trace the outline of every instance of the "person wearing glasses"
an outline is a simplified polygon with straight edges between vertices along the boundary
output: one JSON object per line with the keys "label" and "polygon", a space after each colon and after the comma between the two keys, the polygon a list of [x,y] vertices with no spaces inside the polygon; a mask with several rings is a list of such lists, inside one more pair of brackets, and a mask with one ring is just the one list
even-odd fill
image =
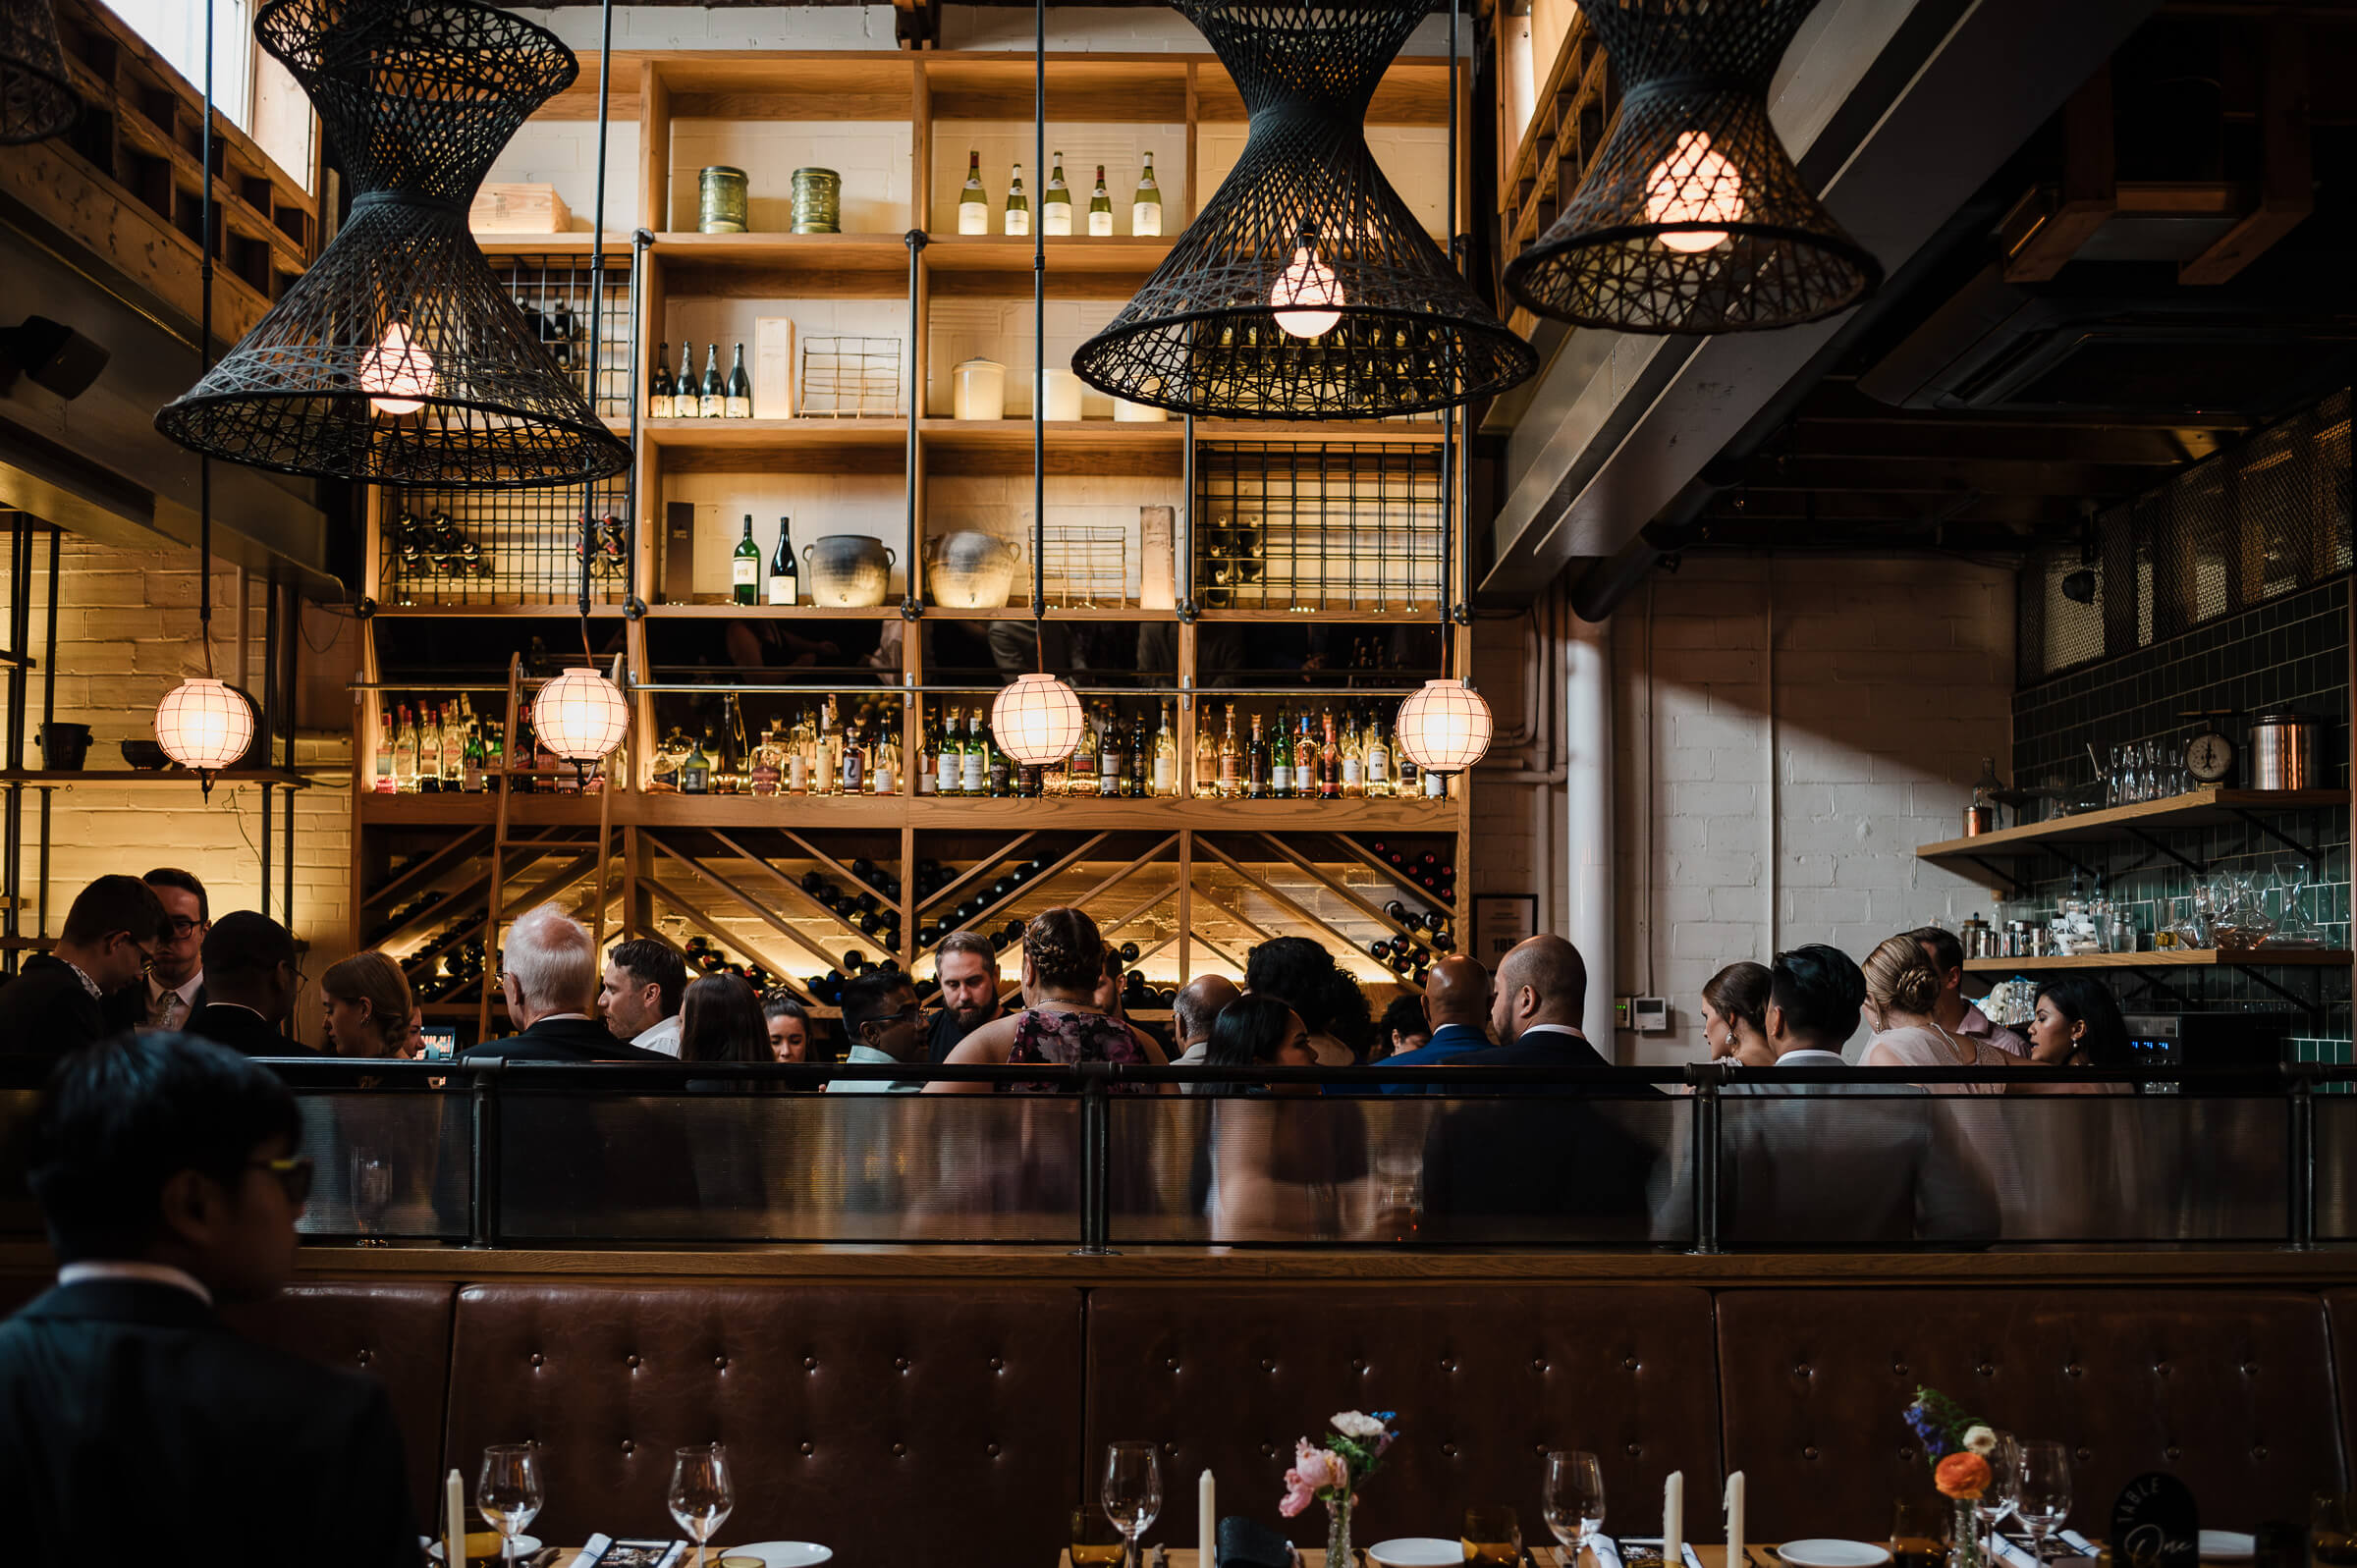
{"label": "person wearing glasses", "polygon": [[143,984],[115,993],[106,1000],[109,1029],[147,1028],[182,1030],[206,1000],[201,946],[210,928],[208,896],[201,881],[186,870],[164,866],[150,871],[140,879],[157,896],[165,911],[164,934],[151,959]]}
{"label": "person wearing glasses", "polygon": [[[916,1028],[920,1009],[911,982],[904,973],[881,971],[853,978],[844,986],[841,1026],[850,1045],[846,1064],[904,1064],[920,1057],[923,1047]],[[914,1093],[925,1088],[922,1079],[836,1079],[828,1085],[830,1092],[852,1094]]]}
{"label": "person wearing glasses", "polygon": [[95,878],[73,901],[58,941],[49,952],[28,957],[17,977],[0,988],[0,1052],[55,1059],[111,1032],[103,1005],[111,995],[137,986],[163,939],[166,915],[156,894],[144,882],[125,874]]}
{"label": "person wearing glasses", "polygon": [[[63,1562],[86,1555],[92,1533],[134,1501],[192,1541],[248,1543],[255,1563],[330,1562],[411,1568],[419,1558],[401,1437],[384,1384],[365,1375],[318,1365],[233,1332],[216,1310],[272,1295],[291,1275],[297,1255],[296,1221],[310,1194],[312,1164],[297,1153],[301,1122],[296,1100],[272,1072],[230,1051],[182,1033],[124,1034],[75,1052],[54,1075],[38,1123],[31,1180],[60,1268],[56,1286],[0,1325],[0,1502],[18,1552],[28,1561]],[[255,1478],[269,1477],[268,1530],[255,1532]]]}
{"label": "person wearing glasses", "polygon": [[283,1031],[302,982],[294,938],[283,925],[255,911],[231,911],[207,933],[201,948],[208,1000],[190,1019],[185,1032],[256,1057],[314,1054]]}

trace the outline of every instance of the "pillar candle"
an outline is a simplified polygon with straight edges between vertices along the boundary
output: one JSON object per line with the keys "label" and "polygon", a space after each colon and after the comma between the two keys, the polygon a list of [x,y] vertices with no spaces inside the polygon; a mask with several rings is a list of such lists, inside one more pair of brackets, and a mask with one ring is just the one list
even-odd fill
{"label": "pillar candle", "polygon": [[1736,1470],[1728,1478],[1726,1495],[1727,1525],[1727,1568],[1744,1568],[1744,1475]]}
{"label": "pillar candle", "polygon": [[466,1561],[465,1488],[461,1472],[455,1468],[449,1472],[446,1483],[445,1539],[445,1561],[449,1568],[464,1568]]}
{"label": "pillar candle", "polygon": [[1217,1522],[1214,1474],[1207,1467],[1200,1475],[1198,1494],[1199,1568],[1216,1568],[1216,1528]]}
{"label": "pillar candle", "polygon": [[1683,1487],[1682,1472],[1672,1472],[1667,1479],[1665,1488],[1663,1534],[1663,1558],[1666,1568],[1677,1568],[1682,1558],[1682,1520]]}

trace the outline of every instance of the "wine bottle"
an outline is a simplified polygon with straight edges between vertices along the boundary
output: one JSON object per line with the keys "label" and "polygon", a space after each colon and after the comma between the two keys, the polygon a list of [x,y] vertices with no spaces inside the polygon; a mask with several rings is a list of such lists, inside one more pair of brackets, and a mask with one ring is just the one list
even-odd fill
{"label": "wine bottle", "polygon": [[1009,236],[1026,236],[1030,234],[1029,224],[1030,218],[1027,199],[1023,190],[1021,176],[1021,165],[1017,163],[1014,166],[1010,189],[1005,206],[1004,233]]}
{"label": "wine bottle", "polygon": [[735,345],[733,365],[726,386],[724,405],[725,417],[733,418],[750,418],[752,413],[752,387],[744,366],[742,342]]}
{"label": "wine bottle", "polygon": [[1100,763],[1098,794],[1104,797],[1119,797],[1123,792],[1123,783],[1127,771],[1127,755],[1120,729],[1118,715],[1108,709],[1105,714],[1099,748]]}
{"label": "wine bottle", "polygon": [[761,554],[752,537],[752,520],[749,514],[743,516],[742,537],[733,553],[732,571],[734,602],[741,607],[758,604],[761,568]]}
{"label": "wine bottle", "polygon": [[1227,706],[1226,730],[1219,743],[1217,762],[1217,788],[1219,796],[1224,799],[1239,798],[1243,792],[1241,749],[1235,731],[1235,708],[1232,703]]}
{"label": "wine bottle", "polygon": [[668,342],[663,342],[655,358],[649,384],[647,417],[652,419],[673,417],[674,383],[668,362]]}
{"label": "wine bottle", "polygon": [[1043,236],[1069,236],[1071,232],[1071,201],[1061,160],[1061,151],[1054,152],[1051,176],[1043,197],[1041,216]]}
{"label": "wine bottle", "polygon": [[979,151],[970,151],[968,174],[960,193],[958,210],[958,233],[962,236],[983,236],[988,234],[988,207],[987,196],[979,175]]}
{"label": "wine bottle", "polygon": [[726,388],[717,360],[717,342],[708,346],[705,367],[698,404],[698,416],[706,418],[726,417]]}
{"label": "wine bottle", "polygon": [[772,606],[793,606],[798,604],[798,573],[795,555],[791,541],[790,516],[781,515],[778,544],[769,563],[766,602]]}
{"label": "wine bottle", "polygon": [[694,370],[691,341],[683,343],[683,354],[673,388],[672,416],[681,418],[699,416],[698,385]]}
{"label": "wine bottle", "polygon": [[1251,729],[1244,755],[1245,799],[1264,799],[1270,796],[1271,760],[1270,748],[1264,734],[1262,714],[1254,713],[1251,717]]}
{"label": "wine bottle", "polygon": [[1158,798],[1173,798],[1178,794],[1178,751],[1172,722],[1172,703],[1166,702],[1163,707],[1161,727],[1155,739],[1152,767],[1152,794]]}
{"label": "wine bottle", "polygon": [[1008,755],[995,746],[986,728],[982,729],[979,743],[985,755],[985,776],[988,795],[993,798],[1007,798],[1013,794],[1013,764]]}
{"label": "wine bottle", "polygon": [[963,793],[963,745],[958,730],[958,713],[955,707],[948,709],[943,734],[935,752],[937,775],[935,794],[944,797],[957,797]]}
{"label": "wine bottle", "polygon": [[1298,716],[1293,745],[1293,794],[1296,799],[1318,798],[1319,747],[1312,732],[1310,716],[1306,706]]}
{"label": "wine bottle", "polygon": [[1153,154],[1149,151],[1143,154],[1143,169],[1132,202],[1132,235],[1143,237],[1161,235],[1161,201],[1159,189],[1155,181],[1152,160]]}
{"label": "wine bottle", "polygon": [[1269,764],[1269,793],[1272,798],[1291,798],[1293,794],[1292,742],[1288,710],[1282,704],[1272,726]]}
{"label": "wine bottle", "polygon": [[1105,180],[1105,165],[1097,165],[1096,178],[1087,215],[1087,234],[1093,238],[1104,238],[1113,236],[1113,211]]}
{"label": "wine bottle", "polygon": [[968,798],[983,798],[989,794],[989,755],[984,741],[981,710],[977,707],[969,714],[965,748],[961,758],[960,792]]}

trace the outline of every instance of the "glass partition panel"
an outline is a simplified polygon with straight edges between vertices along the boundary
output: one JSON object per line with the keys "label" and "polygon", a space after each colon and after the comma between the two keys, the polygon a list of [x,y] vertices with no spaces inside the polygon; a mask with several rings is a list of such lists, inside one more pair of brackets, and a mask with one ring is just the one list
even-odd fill
{"label": "glass partition panel", "polygon": [[2357,1094],[2324,1093],[2315,1100],[2317,1239],[2357,1240]]}
{"label": "glass partition panel", "polygon": [[308,1239],[348,1238],[466,1241],[468,1234],[472,1173],[470,1106],[465,1094],[424,1089],[372,1088],[344,1091],[301,1091],[297,1095],[302,1118],[301,1152],[314,1162],[314,1188],[297,1228]]}

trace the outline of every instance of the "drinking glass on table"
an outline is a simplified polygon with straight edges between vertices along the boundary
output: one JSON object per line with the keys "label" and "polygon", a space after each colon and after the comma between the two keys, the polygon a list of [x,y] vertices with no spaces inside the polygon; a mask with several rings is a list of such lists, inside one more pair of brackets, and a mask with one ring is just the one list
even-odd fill
{"label": "drinking glass on table", "polygon": [[714,1443],[677,1448],[674,1469],[667,1499],[672,1518],[697,1544],[696,1568],[702,1568],[707,1543],[734,1509],[733,1478],[723,1444]]}
{"label": "drinking glass on table", "polygon": [[382,1245],[383,1221],[392,1200],[393,1170],[390,1157],[380,1150],[356,1145],[350,1152],[350,1191],[356,1228],[366,1245]]}
{"label": "drinking glass on table", "polygon": [[1466,1562],[1508,1568],[1519,1561],[1523,1547],[1516,1511],[1510,1507],[1498,1505],[1468,1508],[1463,1517],[1462,1540]]}
{"label": "drinking glass on table", "polygon": [[2015,1508],[2018,1494],[2021,1459],[2020,1446],[2011,1433],[1999,1431],[1996,1434],[1996,1447],[1986,1456],[1991,1470],[1991,1481],[1981,1496],[1975,1500],[1974,1510],[1982,1531],[1985,1562],[1995,1563],[1998,1530],[2003,1518]]}
{"label": "drinking glass on table", "polygon": [[1576,1566],[1580,1550],[1590,1547],[1605,1518],[1606,1500],[1599,1460],[1592,1452],[1555,1449],[1546,1455],[1542,1498],[1544,1518],[1552,1534]]}
{"label": "drinking glass on table", "polygon": [[2046,1538],[2064,1524],[2073,1498],[2068,1451],[2061,1442],[2049,1440],[2020,1441],[2014,1511],[2030,1532],[2033,1554],[2043,1561]]}
{"label": "drinking glass on table", "polygon": [[2319,1568],[2350,1568],[2357,1563],[2357,1497],[2347,1493],[2318,1492],[2313,1495],[2309,1540],[2312,1561]]}
{"label": "drinking glass on table", "polygon": [[1124,1555],[1125,1545],[1123,1535],[1101,1511],[1095,1508],[1081,1507],[1070,1510],[1069,1555],[1074,1568],[1117,1568]]}
{"label": "drinking glass on table", "polygon": [[485,1447],[474,1499],[480,1515],[501,1536],[503,1564],[514,1561],[515,1541],[544,1505],[544,1493],[541,1473],[532,1444],[499,1444]]}
{"label": "drinking glass on table", "polygon": [[1163,1502],[1163,1488],[1156,1444],[1146,1441],[1119,1441],[1108,1444],[1101,1480],[1101,1500],[1106,1516],[1124,1536],[1125,1562],[1132,1568],[1139,1563],[1139,1538],[1158,1516]]}

